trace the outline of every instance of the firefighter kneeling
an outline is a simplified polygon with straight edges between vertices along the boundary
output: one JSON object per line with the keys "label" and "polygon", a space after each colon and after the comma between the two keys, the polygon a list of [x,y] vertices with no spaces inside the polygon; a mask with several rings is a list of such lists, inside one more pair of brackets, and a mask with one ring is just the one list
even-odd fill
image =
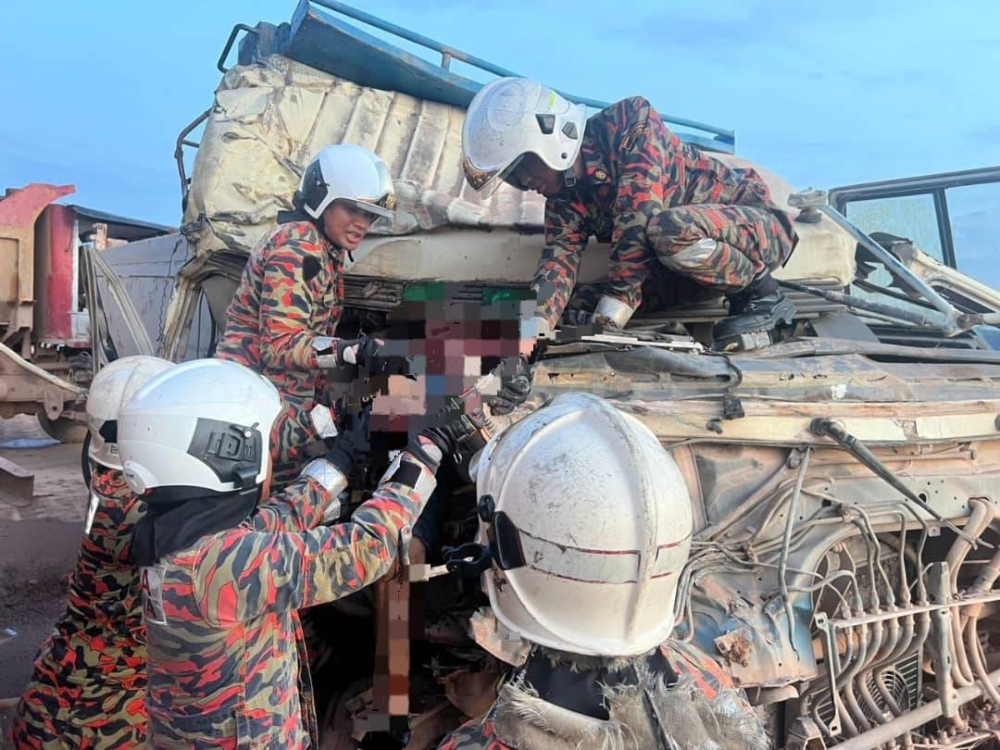
{"label": "firefighter kneeling", "polygon": [[388,571],[396,555],[402,530],[415,522],[433,490],[438,462],[463,438],[461,422],[429,428],[412,439],[385,473],[372,499],[360,506],[347,523],[323,526],[341,516],[339,497],[354,459],[354,448],[345,434],[326,455],[307,464],[299,478],[274,497],[268,497],[271,428],[282,407],[278,391],[266,378],[234,362],[203,360],[178,365],[149,383],[121,413],[118,444],[128,484],[147,502],[148,514],[136,527],[132,551],[143,572],[147,633],[149,738],[153,747],[318,747],[316,719],[297,610],[343,597],[375,582]]}
{"label": "firefighter kneeling", "polygon": [[491,606],[500,624],[531,646],[526,659],[503,686],[487,715],[454,731],[441,746],[444,750],[506,750],[701,748],[755,750],[769,747],[764,730],[740,691],[708,656],[687,643],[670,640],[678,577],[688,557],[693,529],[691,501],[677,465],[648,428],[596,396],[574,392],[563,396],[503,432],[485,448],[477,470],[481,542],[488,547],[493,566],[483,575]]}

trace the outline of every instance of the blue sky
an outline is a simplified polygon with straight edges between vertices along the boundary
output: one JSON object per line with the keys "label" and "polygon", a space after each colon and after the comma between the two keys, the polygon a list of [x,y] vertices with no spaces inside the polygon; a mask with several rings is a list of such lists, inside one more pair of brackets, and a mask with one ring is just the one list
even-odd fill
{"label": "blue sky", "polygon": [[[900,176],[1000,164],[1000,98],[995,78],[1000,66],[1000,6],[987,0],[794,3],[781,0],[684,0],[633,2],[526,0],[459,2],[455,0],[356,0],[355,7],[564,90],[606,100],[642,93],[661,111],[736,129],[738,152],[803,187],[835,185]],[[295,0],[58,1],[43,3],[7,2],[0,32],[0,85],[4,114],[0,121],[0,189],[37,181],[75,184],[79,193],[70,200],[103,210],[173,225],[180,219],[179,186],[172,157],[178,130],[210,104],[220,77],[214,63],[233,24],[288,21],[296,5]]]}

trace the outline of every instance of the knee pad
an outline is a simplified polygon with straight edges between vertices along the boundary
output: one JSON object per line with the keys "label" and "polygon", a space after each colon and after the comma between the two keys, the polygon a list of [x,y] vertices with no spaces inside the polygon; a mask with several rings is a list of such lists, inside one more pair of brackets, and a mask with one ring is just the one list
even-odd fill
{"label": "knee pad", "polygon": [[693,243],[684,245],[674,252],[670,254],[661,253],[659,256],[662,263],[669,268],[683,272],[688,272],[700,270],[706,267],[711,259],[718,251],[718,242],[710,238],[704,238]]}

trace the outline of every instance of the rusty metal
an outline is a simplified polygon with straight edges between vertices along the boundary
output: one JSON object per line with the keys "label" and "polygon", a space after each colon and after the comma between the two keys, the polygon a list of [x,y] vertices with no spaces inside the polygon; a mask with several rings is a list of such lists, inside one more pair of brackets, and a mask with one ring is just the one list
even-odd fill
{"label": "rusty metal", "polygon": [[[906,714],[863,734],[831,747],[831,750],[871,750],[935,720],[942,716],[942,704],[938,701],[931,701]],[[960,707],[982,696],[985,690],[978,682],[974,685],[958,689],[956,696],[956,705]],[[989,679],[995,686],[1000,680],[1000,668],[987,675]]]}
{"label": "rusty metal", "polygon": [[894,475],[884,467],[865,445],[850,434],[833,419],[816,419],[811,426],[811,431],[818,435],[828,436],[852,454],[861,462],[909,500],[972,544],[974,548],[979,544],[992,548],[992,546],[980,540],[975,539],[952,523],[904,484]]}
{"label": "rusty metal", "polygon": [[0,457],[0,497],[16,507],[21,508],[28,507],[34,500],[34,474],[6,458]]}
{"label": "rusty metal", "polygon": [[826,745],[822,737],[822,733],[815,721],[802,717],[798,717],[789,730],[787,739],[786,750],[825,750]]}
{"label": "rusty metal", "polygon": [[21,345],[21,356],[30,356],[30,332],[33,327],[33,312],[35,297],[35,222],[46,207],[58,198],[76,192],[73,185],[59,186],[35,183],[9,193],[0,202],[0,341]]}
{"label": "rusty metal", "polygon": [[[935,646],[933,654],[939,701],[942,707],[942,717],[955,718],[958,710],[957,695],[952,677],[953,659],[951,644],[952,621],[955,615],[947,606],[940,606],[931,613],[934,626]],[[949,570],[946,562],[932,564],[929,577],[931,595],[935,605],[946,605],[952,593],[949,584]]]}

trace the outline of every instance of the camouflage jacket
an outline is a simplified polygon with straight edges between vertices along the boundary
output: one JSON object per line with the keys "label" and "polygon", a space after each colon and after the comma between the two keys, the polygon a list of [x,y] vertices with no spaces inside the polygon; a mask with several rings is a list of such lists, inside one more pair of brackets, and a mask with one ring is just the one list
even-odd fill
{"label": "camouflage jacket", "polygon": [[[605,688],[611,720],[592,719],[548,703],[510,683],[503,687],[496,702],[484,717],[469,722],[453,732],[439,746],[439,750],[587,750],[612,746],[635,750],[714,747],[724,750],[765,750],[769,743],[762,725],[745,698],[715,661],[698,649],[684,642],[669,641],[659,648],[677,679],[668,685],[644,671],[640,663],[636,673],[643,689],[634,693],[628,688]],[[650,712],[650,701],[655,702],[655,710]]]}
{"label": "camouflage jacket", "polygon": [[647,248],[645,232],[648,221],[662,210],[695,204],[733,204],[772,207],[769,190],[754,169],[735,170],[679,139],[664,124],[660,116],[644,97],[632,97],[615,103],[588,119],[581,148],[586,174],[577,186],[547,200],[545,212],[545,246],[533,284],[539,300],[538,312],[555,328],[574,288],[584,250],[591,236],[612,244],[608,293],[637,310],[641,301],[640,288],[654,259]]}
{"label": "camouflage jacket", "polygon": [[155,748],[294,748],[317,747],[317,724],[298,609],[336,600],[359,590],[386,574],[397,551],[400,530],[414,523],[436,484],[430,470],[405,453],[399,468],[386,474],[373,497],[354,513],[350,522],[334,526],[319,526],[332,497],[313,477],[300,479],[259,507],[253,516],[236,528],[204,537],[188,549],[170,554],[144,571],[148,649],[150,735]]}
{"label": "camouflage jacket", "polygon": [[146,685],[146,644],[138,570],[130,563],[132,527],[146,515],[146,505],[128,489],[120,472],[107,470],[93,472],[91,494],[96,503],[90,527],[82,542],[74,571],[69,578],[66,609],[36,655],[32,677],[19,703],[13,723],[13,744],[15,748],[98,748],[133,747],[145,741],[146,713],[143,697]]}
{"label": "camouflage jacket", "polygon": [[344,254],[330,243],[310,221],[293,221],[280,225],[255,247],[245,267],[240,285],[227,311],[227,322],[216,352],[217,357],[237,362],[264,374],[282,394],[286,407],[274,428],[273,455],[277,463],[298,460],[300,447],[314,438],[309,412],[324,387],[313,344],[316,337],[334,336],[344,302]]}

